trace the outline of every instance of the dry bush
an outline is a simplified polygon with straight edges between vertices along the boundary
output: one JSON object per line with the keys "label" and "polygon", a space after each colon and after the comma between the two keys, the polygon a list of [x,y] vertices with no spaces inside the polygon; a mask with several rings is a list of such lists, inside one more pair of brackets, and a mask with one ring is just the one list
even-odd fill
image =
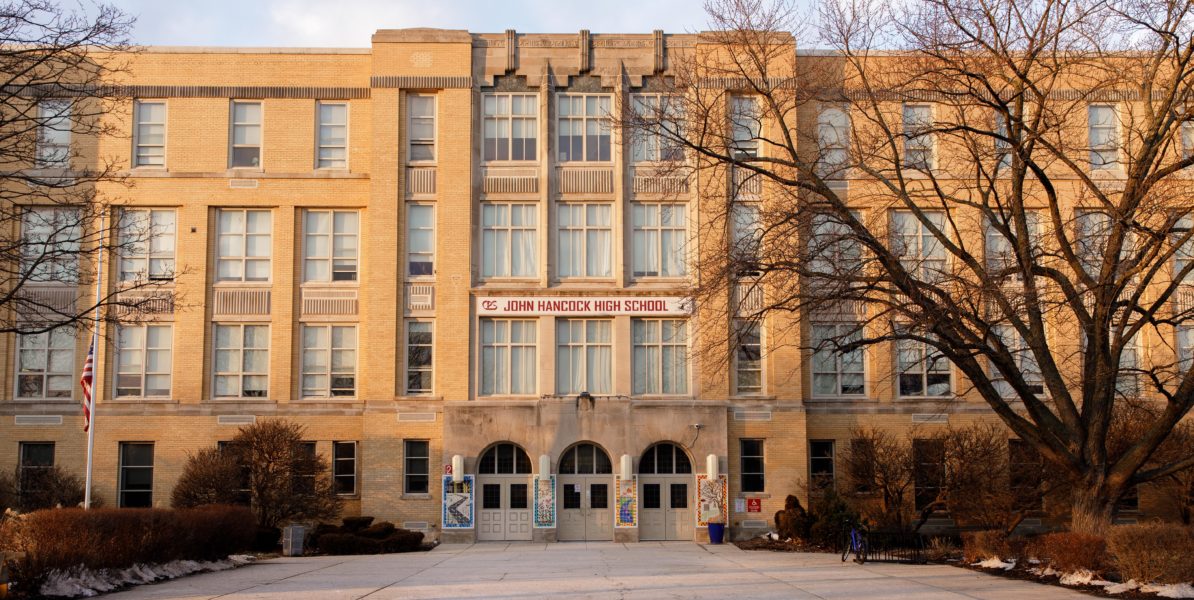
{"label": "dry bush", "polygon": [[181,475],[172,492],[171,503],[174,508],[189,508],[206,505],[219,504],[229,505],[238,503],[239,490],[243,485],[241,468],[233,453],[222,451],[218,448],[203,448],[193,455],[189,455]]}
{"label": "dry bush", "polygon": [[1065,573],[1085,570],[1098,573],[1108,566],[1107,544],[1102,537],[1078,532],[1057,532],[1040,536],[1033,541],[1034,553],[1057,571]]}
{"label": "dry bush", "polygon": [[984,531],[967,532],[962,534],[963,548],[963,558],[968,563],[979,562],[991,558],[1009,559],[1014,556],[1013,548],[1006,533],[1001,530],[986,530]]}
{"label": "dry bush", "polygon": [[1194,528],[1159,523],[1117,526],[1108,530],[1107,547],[1124,580],[1132,579],[1144,583],[1182,583],[1194,581]]}

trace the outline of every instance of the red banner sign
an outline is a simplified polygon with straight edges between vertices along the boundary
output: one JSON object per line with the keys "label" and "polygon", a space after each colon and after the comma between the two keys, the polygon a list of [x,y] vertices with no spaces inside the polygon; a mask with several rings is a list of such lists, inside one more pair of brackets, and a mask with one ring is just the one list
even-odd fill
{"label": "red banner sign", "polygon": [[690,299],[679,297],[647,297],[627,296],[605,297],[570,297],[551,296],[547,297],[477,297],[477,314],[484,316],[526,316],[549,315],[576,316],[600,315],[663,316],[688,316],[691,312],[692,304]]}

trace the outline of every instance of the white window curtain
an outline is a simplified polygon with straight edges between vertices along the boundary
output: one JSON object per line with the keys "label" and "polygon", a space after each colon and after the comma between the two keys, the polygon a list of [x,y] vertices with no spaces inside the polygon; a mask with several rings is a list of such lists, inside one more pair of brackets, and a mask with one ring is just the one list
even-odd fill
{"label": "white window curtain", "polygon": [[687,394],[688,366],[686,321],[680,320],[635,319],[632,323],[633,363],[633,390],[635,394]]}
{"label": "white window curtain", "polygon": [[505,204],[487,203],[482,205],[482,277],[534,277],[537,273],[537,236],[538,206],[534,204]]}
{"label": "white window curtain", "polygon": [[612,277],[612,206],[608,204],[559,204],[558,209],[558,252],[560,277]]}
{"label": "white window curtain", "polygon": [[611,322],[606,320],[560,319],[557,322],[557,393],[564,394],[577,393],[585,391],[596,394],[608,394],[612,392],[612,365]]}
{"label": "white window curtain", "polygon": [[534,394],[536,387],[536,368],[537,320],[509,320],[483,319],[480,324],[481,330],[482,354],[481,395],[509,394],[524,395]]}

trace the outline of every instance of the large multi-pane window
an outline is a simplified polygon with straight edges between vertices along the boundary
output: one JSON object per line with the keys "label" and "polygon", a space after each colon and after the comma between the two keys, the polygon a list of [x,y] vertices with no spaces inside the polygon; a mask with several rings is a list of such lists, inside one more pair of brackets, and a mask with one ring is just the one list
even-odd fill
{"label": "large multi-pane window", "polygon": [[432,393],[433,369],[433,323],[428,321],[407,320],[406,325],[406,395],[426,395]]}
{"label": "large multi-pane window", "polygon": [[271,252],[271,214],[269,210],[219,209],[217,219],[217,254],[216,277],[218,281],[231,281],[264,282],[270,280]]}
{"label": "large multi-pane window", "polygon": [[595,394],[612,394],[612,322],[607,319],[556,319],[557,358],[556,362],[557,384],[557,394],[572,394],[586,391]]}
{"label": "large multi-pane window", "polygon": [[931,131],[934,124],[932,107],[927,105],[904,105],[902,115],[904,138],[904,158],[903,163],[906,168],[925,171],[929,170],[933,167],[935,139]]}
{"label": "large multi-pane window", "polygon": [[538,204],[481,203],[482,237],[481,243],[482,263],[481,277],[535,277],[538,273]]}
{"label": "large multi-pane window", "polygon": [[72,124],[71,117],[71,101],[64,99],[47,99],[38,103],[38,113],[37,168],[65,168],[69,166]]}
{"label": "large multi-pane window", "polygon": [[810,468],[810,477],[812,490],[820,492],[835,488],[835,440],[810,440],[809,444]]}
{"label": "large multi-pane window", "polygon": [[927,210],[921,212],[919,216],[911,211],[892,211],[892,240],[894,252],[899,256],[902,267],[913,277],[924,282],[937,282],[946,274],[947,252],[937,235],[944,235],[947,230],[946,219],[943,211]]}
{"label": "large multi-pane window", "polygon": [[824,110],[818,115],[817,126],[817,134],[819,155],[818,160],[818,171],[823,177],[840,178],[843,170],[849,165],[849,144],[850,140],[849,121],[847,114],[843,109],[836,107],[831,107]]}
{"label": "large multi-pane window", "polygon": [[[814,214],[811,220],[809,249],[809,270],[815,273],[838,277],[858,275],[861,267],[862,259],[861,246],[848,225],[833,215],[824,212]],[[862,217],[857,213],[852,213],[857,220]]]}
{"label": "large multi-pane window", "polygon": [[172,324],[146,324],[142,325],[119,325],[117,332],[116,373],[115,395],[119,397],[168,397],[171,393],[172,343]]}
{"label": "large multi-pane window", "polygon": [[687,204],[661,204],[633,203],[631,207],[632,217],[632,254],[633,272],[635,277],[683,277],[686,273],[686,261],[685,246],[687,234]]}
{"label": "large multi-pane window", "polygon": [[404,440],[404,450],[403,454],[404,466],[403,478],[404,482],[403,492],[407,494],[427,494],[429,490],[430,455],[429,442],[425,440]]}
{"label": "large multi-pane window", "polygon": [[611,277],[613,253],[612,232],[612,205],[605,203],[559,203],[557,207],[557,252],[559,277]]}
{"label": "large multi-pane window", "polygon": [[914,483],[914,498],[915,510],[920,511],[925,509],[937,501],[945,484],[945,445],[943,439],[913,439]]}
{"label": "large multi-pane window", "polygon": [[734,323],[735,327],[735,390],[738,395],[758,394],[763,391],[762,374],[762,344],[761,325],[759,321],[751,319],[736,319]]}
{"label": "large multi-pane window", "polygon": [[335,491],[338,495],[356,495],[357,463],[357,443],[353,441],[334,441],[333,446],[333,480]]}
{"label": "large multi-pane window", "polygon": [[[1098,277],[1115,227],[1114,219],[1107,213],[1095,210],[1076,210],[1075,215],[1075,250],[1083,270],[1092,277]],[[1119,253],[1119,261],[1117,270],[1121,271],[1126,268],[1126,262],[1131,258],[1135,241],[1135,231],[1127,230],[1124,234]]]}
{"label": "large multi-pane window", "polygon": [[269,326],[262,324],[216,324],[214,339],[215,350],[214,377],[214,396],[218,398],[266,397],[268,392],[268,380]]}
{"label": "large multi-pane window", "polygon": [[262,103],[258,101],[233,101],[231,105],[231,126],[230,167],[236,168],[240,167],[261,168],[262,134]]}
{"label": "large multi-pane window", "polygon": [[152,506],[154,451],[154,443],[128,442],[120,442],[119,449],[118,506],[122,508],[148,508]]}
{"label": "large multi-pane window", "polygon": [[435,114],[435,96],[427,94],[408,94],[407,99],[409,126],[409,150],[408,161],[413,162],[430,162],[435,160],[436,141],[435,136],[436,129]]}
{"label": "large multi-pane window", "polygon": [[[999,277],[1009,275],[1015,279],[1021,278],[1016,249],[1016,225],[1013,219],[1009,219],[1006,225],[1011,237],[988,219],[984,225],[986,266],[991,276]],[[1033,211],[1024,211],[1025,224],[1028,234],[1028,243],[1035,256],[1040,239],[1040,213]]]}
{"label": "large multi-pane window", "polygon": [[559,162],[605,162],[611,160],[611,130],[610,117],[611,97],[607,95],[562,94],[557,97],[558,139],[557,153]]}
{"label": "large multi-pane window", "polygon": [[16,398],[21,399],[71,399],[75,378],[74,366],[75,339],[72,331],[68,328],[61,327],[48,332],[18,335],[17,376]]}
{"label": "large multi-pane window", "polygon": [[760,150],[761,128],[761,117],[758,98],[751,96],[735,96],[731,98],[730,113],[731,137],[731,151],[734,159],[743,160],[758,157]]}
{"label": "large multi-pane window", "polygon": [[1090,150],[1091,169],[1102,170],[1118,169],[1120,165],[1119,148],[1119,121],[1116,106],[1107,104],[1096,104],[1088,106],[1088,134]]}
{"label": "large multi-pane window", "polygon": [[21,244],[22,258],[21,273],[27,283],[76,283],[79,275],[80,244],[82,233],[79,210],[69,207],[36,207],[24,211],[22,222],[22,239]]}
{"label": "large multi-pane window", "polygon": [[[1032,394],[1037,395],[1044,395],[1044,388],[1043,377],[1035,356],[1031,349],[1027,346],[1019,332],[1011,324],[997,324],[992,328],[993,333],[1013,357],[1017,368]],[[992,366],[992,374],[993,384],[1003,397],[1015,397],[1017,394],[998,369]]]}
{"label": "large multi-pane window", "polygon": [[408,275],[412,277],[429,277],[434,275],[435,261],[435,206],[428,204],[407,204],[407,211],[407,265]]}
{"label": "large multi-pane window", "polygon": [[358,277],[359,211],[308,210],[305,214],[304,247],[304,280],[308,282],[323,282],[356,281]]}
{"label": "large multi-pane window", "polygon": [[760,205],[756,202],[743,202],[739,201],[732,204],[730,213],[731,219],[730,254],[731,258],[738,267],[738,275],[757,275],[763,232],[763,228],[760,218]]}
{"label": "large multi-pane window", "polygon": [[304,324],[302,328],[302,396],[307,397],[350,397],[356,395],[357,325],[316,325]]}
{"label": "large multi-pane window", "polygon": [[951,364],[937,349],[922,341],[910,339],[899,339],[897,343],[897,365],[899,374],[898,385],[899,397],[943,397],[952,393]]}
{"label": "large multi-pane window", "polygon": [[318,122],[317,168],[326,169],[342,169],[347,168],[348,158],[348,133],[349,105],[345,103],[333,103],[319,102],[317,106]]}
{"label": "large multi-pane window", "polygon": [[642,126],[635,129],[632,142],[632,162],[683,161],[684,150],[677,142],[682,134],[682,105],[677,97],[649,94],[637,94],[631,96],[633,109]]}
{"label": "large multi-pane window", "polygon": [[674,319],[632,319],[632,329],[633,393],[642,395],[655,394],[681,395],[688,393],[688,350],[687,321]]}
{"label": "large multi-pane window", "polygon": [[1194,366],[1194,325],[1186,324],[1176,327],[1176,348],[1179,368],[1183,371],[1187,371]]}
{"label": "large multi-pane window", "polygon": [[536,355],[538,321],[527,319],[480,319],[481,355],[480,395],[529,395],[535,393],[537,372]]}
{"label": "large multi-pane window", "polygon": [[812,392],[815,397],[860,397],[865,395],[865,350],[861,347],[851,347],[861,339],[861,324],[853,322],[846,323],[814,323],[811,327],[811,342],[813,353],[811,364]]}
{"label": "large multi-pane window", "polygon": [[175,274],[176,213],[174,209],[127,209],[122,212],[119,230],[120,240],[119,257],[119,277],[121,282],[140,281],[171,281]]}
{"label": "large multi-pane window", "polygon": [[482,105],[483,139],[483,159],[487,161],[532,161],[537,159],[538,117],[538,96],[534,94],[498,94],[492,93],[483,95]]}
{"label": "large multi-pane window", "polygon": [[1183,273],[1194,261],[1194,232],[1194,216],[1186,214],[1178,218],[1172,229],[1172,236],[1175,247],[1174,254],[1174,278],[1188,279],[1192,276],[1190,272]]}
{"label": "large multi-pane window", "polygon": [[17,481],[18,491],[23,500],[27,503],[45,490],[46,477],[54,467],[55,455],[55,442],[19,442],[19,457]]}
{"label": "large multi-pane window", "polygon": [[134,105],[134,122],[133,143],[134,147],[132,161],[134,167],[165,167],[166,133],[166,118],[167,110],[165,101],[157,101],[137,100]]}
{"label": "large multi-pane window", "polygon": [[740,492],[756,493],[765,491],[765,469],[764,440],[741,438],[740,443]]}

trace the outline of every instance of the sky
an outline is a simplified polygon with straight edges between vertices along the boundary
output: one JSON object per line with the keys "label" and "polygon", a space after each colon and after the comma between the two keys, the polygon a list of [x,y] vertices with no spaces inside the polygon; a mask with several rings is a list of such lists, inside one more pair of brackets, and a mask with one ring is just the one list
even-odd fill
{"label": "sky", "polygon": [[529,33],[567,33],[588,29],[594,33],[648,33],[656,28],[679,34],[707,29],[702,0],[198,0],[105,0],[136,18],[133,43],[148,45],[368,47],[374,30],[419,27],[466,29],[473,32],[500,32],[510,28]]}

